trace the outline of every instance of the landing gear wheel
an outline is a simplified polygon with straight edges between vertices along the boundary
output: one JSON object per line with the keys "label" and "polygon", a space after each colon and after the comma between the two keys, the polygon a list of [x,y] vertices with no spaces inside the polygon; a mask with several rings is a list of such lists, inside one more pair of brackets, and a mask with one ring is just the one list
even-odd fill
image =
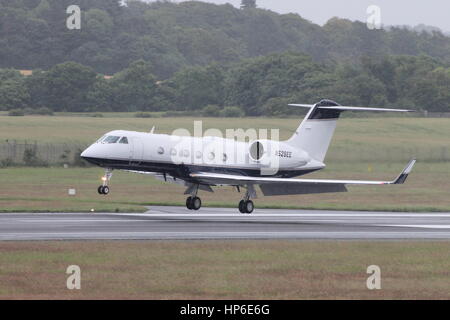
{"label": "landing gear wheel", "polygon": [[202,203],[200,198],[199,197],[195,197],[191,199],[191,208],[194,210],[199,210],[201,207]]}
{"label": "landing gear wheel", "polygon": [[242,200],[239,203],[239,210],[241,213],[245,213],[249,214],[253,212],[254,208],[254,204],[253,201],[249,200],[246,201]]}
{"label": "landing gear wheel", "polygon": [[246,201],[244,206],[245,210],[245,211],[247,214],[251,214],[252,213],[254,209],[254,205],[253,201],[249,200],[247,201]]}
{"label": "landing gear wheel", "polygon": [[245,202],[246,201],[242,200],[239,202],[239,206],[238,206],[240,213],[246,213],[244,208],[244,204]]}
{"label": "landing gear wheel", "polygon": [[191,196],[187,198],[186,201],[186,205],[187,209],[192,210],[192,205],[191,207],[192,202],[192,198]]}
{"label": "landing gear wheel", "polygon": [[193,197],[191,196],[186,199],[186,207],[190,210],[199,210],[201,207],[202,203],[200,198],[198,197]]}
{"label": "landing gear wheel", "polygon": [[107,186],[99,186],[97,190],[99,194],[104,195],[108,195],[110,191],[109,187]]}

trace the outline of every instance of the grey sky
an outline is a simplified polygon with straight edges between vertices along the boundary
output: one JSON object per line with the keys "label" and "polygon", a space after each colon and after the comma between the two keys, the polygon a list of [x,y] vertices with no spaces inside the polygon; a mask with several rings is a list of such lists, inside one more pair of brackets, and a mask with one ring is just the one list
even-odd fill
{"label": "grey sky", "polygon": [[[353,20],[366,21],[367,17],[366,11],[369,5],[378,5],[381,9],[382,25],[407,25],[414,26],[420,24],[424,24],[438,27],[445,31],[450,31],[450,1],[446,0],[418,0],[414,1],[408,0],[257,0],[257,4],[260,8],[264,8],[283,13],[293,12],[299,14],[304,18],[318,24],[322,25],[329,19],[336,16]],[[237,7],[241,4],[241,0],[203,0],[201,1],[219,4],[230,3]],[[174,0],[174,2],[180,2],[183,0]]]}

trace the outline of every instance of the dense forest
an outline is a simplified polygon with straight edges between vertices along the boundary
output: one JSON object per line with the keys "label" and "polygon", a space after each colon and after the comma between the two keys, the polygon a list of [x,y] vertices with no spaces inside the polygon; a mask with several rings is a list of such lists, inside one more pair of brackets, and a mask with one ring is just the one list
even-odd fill
{"label": "dense forest", "polygon": [[22,69],[47,69],[58,63],[73,61],[93,68],[97,73],[114,74],[129,66],[134,61],[142,59],[151,63],[157,79],[167,79],[182,67],[188,65],[206,65],[213,62],[226,63],[247,58],[289,51],[300,52],[311,56],[316,61],[354,61],[362,56],[399,55],[428,55],[450,63],[450,39],[439,32],[416,32],[403,28],[392,28],[388,30],[369,30],[364,23],[333,18],[322,28],[295,14],[282,15],[263,9],[238,9],[230,5],[217,5],[193,1],[180,3],[128,1],[126,7],[113,0],[78,0],[82,15],[80,31],[66,29],[66,8],[75,2],[71,0],[0,0],[0,68],[11,67]]}
{"label": "dense forest", "polygon": [[[198,2],[185,2],[178,4],[160,1],[148,4],[138,1],[128,1],[128,6],[120,6],[118,2],[110,0],[78,0],[82,13],[81,30],[69,30],[66,26],[66,8],[74,1],[68,0],[0,0],[0,110],[22,109],[46,111],[170,111],[201,112],[206,115],[282,115],[291,111],[284,106],[291,102],[311,103],[325,97],[346,104],[369,106],[395,106],[442,112],[450,112],[450,39],[438,31],[418,32],[404,28],[391,28],[387,30],[369,30],[364,23],[333,18],[322,27],[314,24],[295,14],[281,15],[270,11],[250,7],[238,9],[230,5],[216,5]],[[31,76],[22,76],[16,69],[34,69]],[[105,78],[103,74],[115,76]]]}

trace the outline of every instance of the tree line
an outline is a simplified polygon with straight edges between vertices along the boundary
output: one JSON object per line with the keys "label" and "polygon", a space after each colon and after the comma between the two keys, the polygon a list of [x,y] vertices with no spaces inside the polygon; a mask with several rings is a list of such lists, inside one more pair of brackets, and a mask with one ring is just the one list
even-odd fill
{"label": "tree line", "polygon": [[58,64],[68,61],[73,61],[92,68],[98,73],[111,75],[125,69],[133,62],[141,59],[152,64],[152,73],[160,80],[170,79],[176,72],[187,66],[206,66],[212,63],[227,64],[249,58],[290,51],[303,53],[312,57],[315,62],[341,62],[358,63],[362,56],[376,57],[387,55],[427,55],[446,63],[450,62],[450,38],[436,30],[418,32],[399,27],[382,30],[369,30],[364,23],[334,18],[321,27],[296,14],[279,14],[271,11],[255,8],[255,0],[244,0],[242,10],[229,4],[221,5],[192,1],[177,3],[165,1],[157,1],[150,3],[128,0],[128,6],[120,6],[119,1],[111,0],[76,0],[81,9],[81,30],[70,30],[66,27],[67,7],[74,4],[74,0],[0,0],[0,68],[33,69],[49,69]]}
{"label": "tree line", "polygon": [[406,56],[362,57],[358,64],[343,62],[337,63],[315,62],[311,56],[293,52],[287,52],[222,64],[212,63],[205,66],[186,66],[166,80],[158,80],[152,64],[143,60],[135,61],[111,78],[98,74],[93,68],[74,62],[64,62],[45,70],[37,69],[28,77],[13,69],[0,69],[0,110],[26,110],[30,113],[62,112],[104,112],[108,111],[123,112],[154,111],[181,112],[185,115],[228,116],[282,116],[297,112],[286,105],[290,103],[313,103],[323,98],[333,99],[342,104],[360,106],[402,107],[435,112],[450,112],[450,66],[435,58],[427,56]]}

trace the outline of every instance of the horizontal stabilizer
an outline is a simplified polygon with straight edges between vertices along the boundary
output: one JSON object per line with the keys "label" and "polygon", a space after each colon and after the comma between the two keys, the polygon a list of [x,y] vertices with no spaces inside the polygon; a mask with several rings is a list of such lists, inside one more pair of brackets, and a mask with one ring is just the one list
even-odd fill
{"label": "horizontal stabilizer", "polygon": [[[377,108],[356,107],[346,106],[320,106],[317,108],[322,109],[332,110],[343,111],[357,111],[378,112],[414,112],[414,110],[403,109],[399,109]],[[298,107],[311,108],[315,107],[317,105],[303,104],[289,104],[289,106],[294,106]]]}

